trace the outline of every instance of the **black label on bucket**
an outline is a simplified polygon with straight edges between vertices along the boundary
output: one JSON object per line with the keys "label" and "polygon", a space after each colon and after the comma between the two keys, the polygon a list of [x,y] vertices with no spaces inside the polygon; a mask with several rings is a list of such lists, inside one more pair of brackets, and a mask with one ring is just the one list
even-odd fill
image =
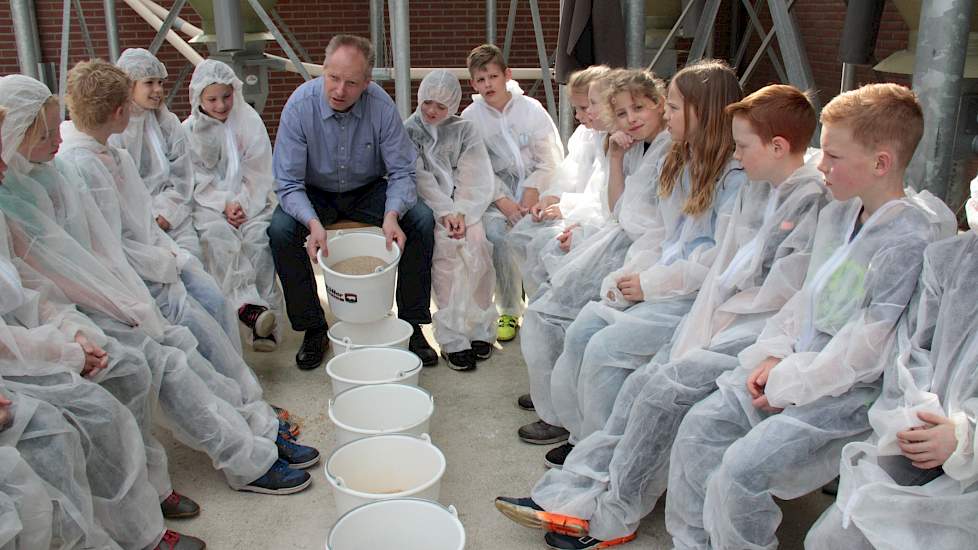
{"label": "black label on bucket", "polygon": [[358,295],[354,293],[346,293],[338,291],[334,289],[327,285],[325,285],[328,294],[335,299],[345,302],[350,303],[358,303]]}

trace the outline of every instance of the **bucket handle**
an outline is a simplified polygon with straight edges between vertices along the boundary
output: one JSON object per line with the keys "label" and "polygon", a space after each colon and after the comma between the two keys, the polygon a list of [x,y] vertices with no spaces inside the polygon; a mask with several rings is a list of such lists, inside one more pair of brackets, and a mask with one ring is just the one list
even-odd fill
{"label": "bucket handle", "polygon": [[453,505],[448,505],[447,509],[449,513],[450,513],[456,518],[458,518],[458,513],[456,507]]}
{"label": "bucket handle", "polygon": [[412,375],[422,369],[423,365],[419,358],[417,366],[407,370],[398,371],[395,376],[398,378],[405,377]]}
{"label": "bucket handle", "polygon": [[423,433],[419,436],[416,437],[421,440],[430,445],[433,445],[431,441],[431,436],[427,433]]}
{"label": "bucket handle", "polygon": [[334,476],[329,473],[328,469],[324,468],[325,475],[329,481],[338,487],[346,487],[344,479],[340,476]]}
{"label": "bucket handle", "polygon": [[342,345],[346,348],[344,353],[346,352],[350,352],[353,348],[352,340],[349,336],[345,336],[341,339]]}

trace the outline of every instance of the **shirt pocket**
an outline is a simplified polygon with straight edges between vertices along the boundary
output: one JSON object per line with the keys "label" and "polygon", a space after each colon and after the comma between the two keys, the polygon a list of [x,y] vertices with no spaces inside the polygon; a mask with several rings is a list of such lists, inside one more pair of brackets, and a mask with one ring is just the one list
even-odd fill
{"label": "shirt pocket", "polygon": [[350,170],[353,174],[364,177],[374,176],[378,174],[380,170],[380,159],[379,159],[376,145],[372,142],[355,142],[353,154],[351,159],[352,163]]}

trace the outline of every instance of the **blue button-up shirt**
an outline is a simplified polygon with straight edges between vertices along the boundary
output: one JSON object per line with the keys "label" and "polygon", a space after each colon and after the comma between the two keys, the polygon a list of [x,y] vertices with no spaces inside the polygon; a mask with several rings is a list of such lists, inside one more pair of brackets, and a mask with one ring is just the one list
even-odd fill
{"label": "blue button-up shirt", "polygon": [[306,192],[307,185],[330,193],[354,190],[386,176],[388,182],[385,212],[395,211],[401,216],[417,202],[415,173],[416,151],[407,134],[392,99],[380,86],[371,82],[356,103],[346,112],[336,112],[329,105],[325,96],[323,78],[319,77],[304,83],[294,91],[282,111],[273,154],[273,167],[277,185],[276,192],[283,210],[305,225],[317,217]]}

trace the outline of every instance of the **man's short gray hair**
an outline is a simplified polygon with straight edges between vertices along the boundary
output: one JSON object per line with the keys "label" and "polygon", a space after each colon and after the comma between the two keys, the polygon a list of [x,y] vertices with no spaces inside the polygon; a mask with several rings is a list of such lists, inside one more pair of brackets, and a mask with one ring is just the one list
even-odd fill
{"label": "man's short gray hair", "polygon": [[372,75],[372,71],[375,63],[375,53],[371,42],[367,39],[359,36],[346,34],[340,34],[332,37],[329,42],[325,50],[324,65],[336,50],[342,47],[352,47],[358,50],[363,55],[367,62],[366,72],[365,76],[369,79]]}

